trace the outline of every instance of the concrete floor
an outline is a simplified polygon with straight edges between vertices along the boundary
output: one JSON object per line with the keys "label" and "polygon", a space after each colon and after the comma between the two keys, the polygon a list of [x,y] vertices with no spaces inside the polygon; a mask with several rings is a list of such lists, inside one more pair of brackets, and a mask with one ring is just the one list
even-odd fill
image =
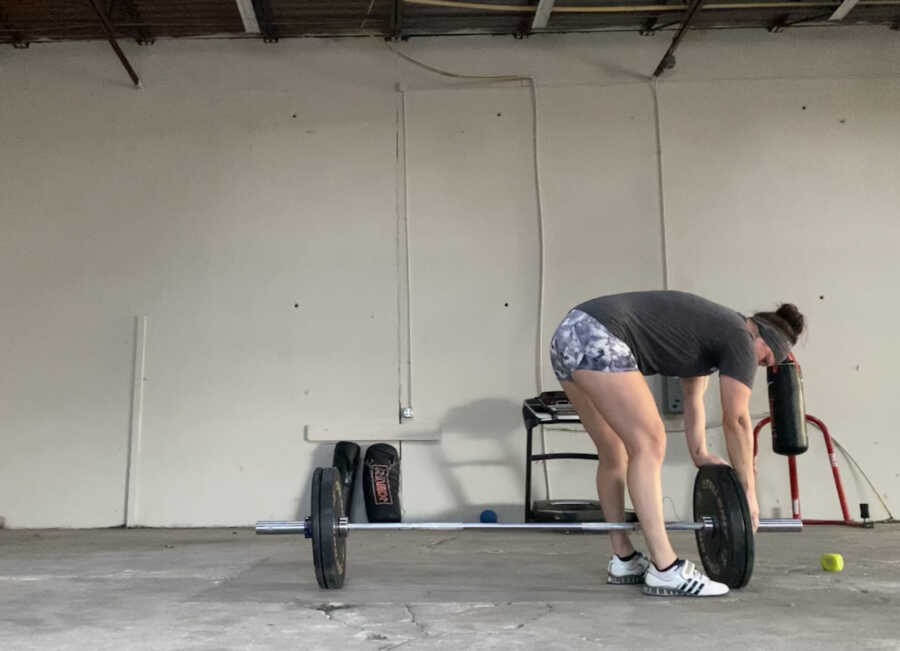
{"label": "concrete floor", "polygon": [[[298,536],[258,537],[246,529],[176,530],[0,531],[0,649],[322,649],[596,649],[600,648],[781,649],[900,649],[900,526],[881,525],[872,530],[809,526],[802,534],[764,534],[758,539],[756,572],[749,586],[722,599],[644,598],[636,587],[607,586],[604,582],[609,542],[602,536],[513,533],[353,533],[350,539],[347,584],[343,590],[323,592],[315,586],[309,542]],[[842,573],[823,573],[818,564],[822,552],[842,552],[847,565]],[[673,534],[678,552],[697,561],[692,534]]]}

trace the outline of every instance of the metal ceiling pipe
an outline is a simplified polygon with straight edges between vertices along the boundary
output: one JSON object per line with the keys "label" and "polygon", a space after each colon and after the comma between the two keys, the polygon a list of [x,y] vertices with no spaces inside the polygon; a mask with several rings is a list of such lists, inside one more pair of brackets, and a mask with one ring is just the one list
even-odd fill
{"label": "metal ceiling pipe", "polygon": [[844,0],[841,4],[830,17],[829,20],[834,21],[842,21],[858,3],[858,0]]}
{"label": "metal ceiling pipe", "polygon": [[116,40],[113,28],[106,15],[101,9],[96,0],[89,0],[89,1],[103,25],[108,37],[108,41],[124,67],[128,73],[135,87],[139,88],[143,88],[141,81],[139,77],[122,50]]}
{"label": "metal ceiling pipe", "polygon": [[237,8],[239,13],[246,33],[251,34],[260,34],[260,28],[252,0],[235,0]]}
{"label": "metal ceiling pipe", "polygon": [[535,12],[535,14],[531,28],[532,30],[537,29],[543,29],[547,27],[549,20],[555,4],[555,0],[539,0]]}
{"label": "metal ceiling pipe", "polygon": [[696,14],[703,4],[703,0],[693,0],[675,35],[669,47],[653,73],[653,77],[659,77],[664,70],[673,68],[675,64],[674,54],[677,48],[688,29]]}
{"label": "metal ceiling pipe", "polygon": [[402,39],[403,31],[403,4],[402,0],[393,0],[391,7],[391,12],[389,30],[389,37],[394,40]]}
{"label": "metal ceiling pipe", "polygon": [[278,43],[280,36],[279,31],[275,24],[274,13],[271,4],[269,0],[252,0],[252,4],[254,9],[258,25],[262,34],[264,43]]}

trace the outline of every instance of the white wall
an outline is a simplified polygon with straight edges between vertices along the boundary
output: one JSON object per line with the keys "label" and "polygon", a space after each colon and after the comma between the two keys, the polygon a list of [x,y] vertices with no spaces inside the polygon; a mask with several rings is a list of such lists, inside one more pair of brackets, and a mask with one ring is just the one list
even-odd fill
{"label": "white wall", "polygon": [[[293,517],[306,513],[310,470],[330,460],[330,445],[304,441],[304,424],[394,426],[398,400],[397,83],[407,89],[407,148],[412,294],[414,392],[417,421],[437,422],[444,429],[441,441],[402,443],[406,517],[473,516],[489,505],[508,519],[521,517],[524,442],[518,405],[534,392],[538,246],[529,89],[521,84],[484,84],[440,78],[401,62],[377,40],[295,40],[273,46],[251,41],[161,41],[149,48],[125,47],[144,77],[145,91],[134,91],[104,43],[37,45],[28,50],[0,50],[0,442],[0,512],[11,526],[110,526],[122,523],[136,315],[149,315],[142,446],[137,472],[137,522],[148,525],[248,524],[258,518]],[[900,45],[887,29],[693,32],[679,54],[679,67],[659,85],[669,286],[700,292],[744,311],[794,299],[810,318],[810,334],[798,352],[806,373],[808,411],[825,419],[891,501],[900,484],[892,460],[900,452],[886,404],[897,363],[890,287],[896,284]],[[663,285],[663,266],[652,89],[644,79],[668,43],[631,34],[596,34],[527,39],[461,38],[410,41],[397,47],[428,62],[461,72],[532,74],[537,85],[546,257],[545,340],[567,307],[594,294]],[[837,516],[825,455],[817,438],[800,464],[805,515]],[[679,433],[672,432],[664,480],[668,515],[687,515],[691,472]],[[762,511],[788,513],[786,471],[763,443],[761,494]],[[572,462],[551,470],[554,495],[588,495],[593,471]],[[849,499],[875,501],[843,466]],[[557,446],[586,443],[578,434],[549,434]],[[764,386],[759,381],[754,410],[765,411]],[[544,355],[544,389],[556,388]],[[710,445],[721,450],[721,432],[713,429]]]}
{"label": "white wall", "polygon": [[[807,412],[822,419],[835,437],[849,449],[888,498],[899,488],[897,471],[888,460],[900,452],[891,413],[893,370],[900,365],[900,352],[893,329],[899,312],[893,299],[900,274],[896,259],[900,246],[900,185],[900,79],[831,79],[688,83],[665,87],[662,100],[667,109],[663,132],[666,167],[666,199],[672,284],[747,309],[771,309],[778,300],[797,302],[810,322],[797,355],[805,371]],[[810,428],[811,451],[798,459],[803,501],[809,513],[840,516],[821,436]],[[772,459],[779,473],[764,473],[763,491],[772,503],[779,478],[785,497],[788,486],[780,463]],[[758,372],[755,403],[765,411],[765,375]],[[857,514],[855,490],[850,490],[853,515]]]}

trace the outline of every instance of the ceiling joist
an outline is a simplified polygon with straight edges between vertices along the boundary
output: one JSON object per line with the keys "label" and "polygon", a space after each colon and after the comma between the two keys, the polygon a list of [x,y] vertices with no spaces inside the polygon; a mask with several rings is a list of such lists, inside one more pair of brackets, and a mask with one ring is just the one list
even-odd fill
{"label": "ceiling joist", "polygon": [[666,70],[675,67],[675,53],[680,43],[703,4],[704,0],[692,0],[669,47],[653,73],[653,77],[658,77]]}
{"label": "ceiling joist", "polygon": [[277,43],[280,37],[279,30],[275,23],[274,16],[270,0],[252,0],[252,4],[254,9],[259,31],[262,35],[264,43]]}
{"label": "ceiling joist", "polygon": [[844,0],[829,18],[830,21],[842,21],[852,10],[858,4],[859,0]]}
{"label": "ceiling joist", "polygon": [[[633,30],[647,35],[678,28],[692,4],[690,0],[189,0],[96,0],[121,41],[127,35],[146,45],[156,38],[246,35],[274,42],[281,38],[308,36],[335,37],[380,35],[387,39],[463,34],[522,35],[538,32],[584,32],[610,30]],[[857,24],[893,26],[900,11],[900,0],[706,0],[690,23],[690,29],[725,28],[752,28],[778,30],[801,23],[839,26]],[[108,33],[95,16],[89,0],[0,0],[6,15],[0,19],[0,42],[25,47],[30,41],[108,39]]]}
{"label": "ceiling joist", "polygon": [[116,23],[116,13],[120,13],[124,14],[125,22],[131,26],[133,30],[135,40],[140,45],[150,45],[155,42],[155,38],[152,32],[146,24],[137,8],[132,0],[109,0],[106,11],[107,16],[112,24]]}
{"label": "ceiling joist", "polygon": [[539,0],[533,20],[531,28],[532,30],[543,29],[547,27],[553,8],[555,4],[555,0]]}
{"label": "ceiling joist", "polygon": [[99,5],[99,0],[88,0],[102,24],[107,36],[107,39],[137,89],[143,87],[139,77],[119,45],[117,41],[114,29],[106,13]]}
{"label": "ceiling joist", "polygon": [[244,28],[245,32],[249,34],[260,34],[260,29],[256,14],[252,0],[235,0]]}

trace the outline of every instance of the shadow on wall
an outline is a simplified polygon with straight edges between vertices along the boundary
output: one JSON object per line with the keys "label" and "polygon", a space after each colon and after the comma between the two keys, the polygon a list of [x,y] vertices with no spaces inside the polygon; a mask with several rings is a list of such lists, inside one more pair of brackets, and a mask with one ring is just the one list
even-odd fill
{"label": "shadow on wall", "polygon": [[[438,444],[428,446],[423,458],[433,470],[434,482],[440,482],[446,488],[459,508],[429,515],[428,520],[449,518],[455,521],[476,521],[481,511],[487,508],[493,509],[504,522],[520,522],[523,517],[523,504],[471,503],[457,471],[467,468],[483,467],[485,474],[505,470],[504,476],[514,475],[517,486],[524,486],[524,470],[525,430],[521,415],[521,403],[504,398],[487,398],[459,405],[448,410],[441,423],[441,428],[444,435]],[[483,458],[449,462],[443,446],[448,439],[479,439],[497,442],[491,453]],[[512,445],[510,435],[515,432],[520,438]]]}
{"label": "shadow on wall", "polygon": [[[418,458],[432,469],[437,481],[448,487],[455,503],[462,505],[459,509],[448,511],[441,516],[457,519],[477,517],[483,509],[492,508],[505,522],[522,521],[522,504],[485,504],[481,506],[468,503],[464,488],[455,471],[461,468],[482,466],[493,469],[506,468],[514,474],[520,485],[524,486],[524,427],[521,420],[521,404],[507,399],[482,399],[449,409],[440,425],[442,431],[464,438],[497,440],[496,453],[492,458],[454,462],[448,462],[442,448],[443,441],[425,444],[426,453]],[[377,441],[360,442],[361,460],[354,488],[351,522],[367,522],[362,485],[362,463],[367,447]],[[312,472],[304,479],[298,501],[297,519],[302,520],[310,513],[311,483]],[[318,445],[312,452],[312,468],[331,466],[335,444]],[[521,445],[503,447],[515,429],[522,436]],[[402,483],[401,494],[416,488]],[[401,466],[401,477],[409,476],[408,469]],[[402,442],[400,448],[402,462]],[[395,445],[393,441],[384,441]]]}

